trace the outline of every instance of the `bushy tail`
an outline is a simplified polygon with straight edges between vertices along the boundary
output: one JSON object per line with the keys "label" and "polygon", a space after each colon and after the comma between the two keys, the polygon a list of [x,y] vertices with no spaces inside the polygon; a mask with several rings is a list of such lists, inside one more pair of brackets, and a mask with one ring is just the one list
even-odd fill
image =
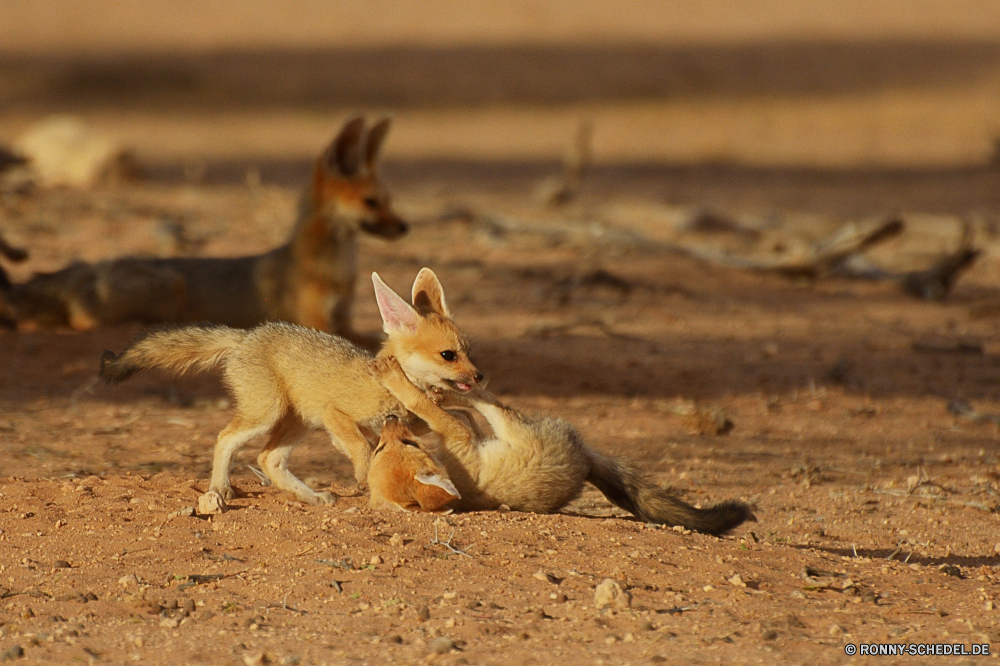
{"label": "bushy tail", "polygon": [[589,449],[585,450],[590,463],[590,469],[587,480],[595,486],[615,505],[630,512],[641,520],[653,523],[682,526],[688,529],[714,535],[722,534],[749,520],[756,520],[748,504],[735,500],[728,500],[705,509],[698,509],[682,501],[669,490],[658,485],[626,460],[607,457]]}
{"label": "bushy tail", "polygon": [[197,325],[154,330],[139,338],[119,356],[107,350],[102,356],[100,375],[107,382],[116,384],[124,381],[141,370],[156,368],[179,375],[192,371],[205,371],[211,369],[233,350],[240,345],[247,335],[247,331],[216,325]]}

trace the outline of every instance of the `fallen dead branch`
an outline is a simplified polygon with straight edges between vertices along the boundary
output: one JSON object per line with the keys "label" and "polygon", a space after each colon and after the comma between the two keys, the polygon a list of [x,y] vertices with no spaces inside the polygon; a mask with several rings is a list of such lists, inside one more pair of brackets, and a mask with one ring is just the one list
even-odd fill
{"label": "fallen dead branch", "polygon": [[429,542],[431,546],[440,545],[444,546],[452,553],[464,556],[470,559],[475,559],[467,553],[467,550],[476,544],[471,544],[462,549],[457,548],[451,543],[456,531],[453,527],[452,531],[447,540],[442,541],[439,537],[438,526],[437,520],[434,524],[435,534],[433,539]]}
{"label": "fallen dead branch", "polygon": [[955,252],[942,258],[938,263],[926,270],[912,272],[903,276],[901,282],[903,289],[911,295],[924,300],[942,300],[951,290],[959,274],[973,263],[982,252],[972,247],[972,226],[967,220],[963,220],[963,227],[959,247]]}
{"label": "fallen dead branch", "polygon": [[910,345],[914,352],[936,354],[982,355],[985,353],[984,346],[980,343],[964,341],[939,343],[922,341],[915,341]]}
{"label": "fallen dead branch", "polygon": [[[529,221],[502,214],[481,214],[466,208],[454,208],[438,216],[442,220],[460,220],[492,241],[505,241],[515,236],[535,237],[551,245],[574,245],[590,250],[600,248],[689,257],[712,266],[812,280],[833,276],[850,279],[893,282],[909,295],[925,300],[941,300],[949,294],[960,274],[970,266],[981,253],[972,247],[972,226],[966,219],[962,223],[962,233],[958,249],[946,255],[928,269],[905,272],[889,271],[867,263],[859,265],[851,260],[905,231],[905,224],[897,215],[870,221],[846,223],[824,240],[811,246],[807,252],[791,257],[759,258],[731,254],[713,248],[681,245],[654,239],[622,227],[594,219],[571,221]],[[723,223],[708,220],[710,227]]]}
{"label": "fallen dead branch", "polygon": [[693,247],[689,252],[692,256],[714,264],[756,272],[773,273],[792,278],[819,278],[833,273],[842,267],[847,258],[863,252],[884,241],[899,235],[904,229],[903,221],[895,217],[861,224],[850,223],[843,226],[824,241],[814,246],[811,254],[792,258],[777,258],[772,260],[738,257],[714,250]]}
{"label": "fallen dead branch", "polygon": [[976,423],[992,423],[993,425],[1000,426],[1000,415],[996,414],[979,412],[968,403],[962,400],[954,399],[948,403],[947,408],[950,413],[960,418]]}

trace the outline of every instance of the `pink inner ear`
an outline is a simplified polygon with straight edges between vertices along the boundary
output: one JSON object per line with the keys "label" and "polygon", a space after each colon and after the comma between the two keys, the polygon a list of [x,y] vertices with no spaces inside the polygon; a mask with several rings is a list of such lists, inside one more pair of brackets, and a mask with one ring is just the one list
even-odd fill
{"label": "pink inner ear", "polygon": [[460,493],[449,479],[445,478],[438,474],[425,472],[420,472],[415,475],[415,479],[422,484],[437,487],[444,491],[449,495],[460,500],[461,496]]}
{"label": "pink inner ear", "polygon": [[391,330],[400,330],[410,332],[415,332],[418,324],[417,313],[408,303],[386,285],[377,274],[373,273],[372,277],[376,296],[377,303],[387,334]]}

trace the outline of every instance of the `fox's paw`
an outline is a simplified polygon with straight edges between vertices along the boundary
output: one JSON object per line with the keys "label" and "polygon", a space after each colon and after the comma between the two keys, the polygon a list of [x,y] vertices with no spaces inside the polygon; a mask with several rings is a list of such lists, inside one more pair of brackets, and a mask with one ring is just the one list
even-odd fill
{"label": "fox's paw", "polygon": [[302,499],[311,505],[331,505],[335,504],[338,498],[337,496],[327,491],[315,492],[311,497]]}
{"label": "fox's paw", "polygon": [[436,405],[440,406],[445,400],[446,396],[441,388],[434,387],[426,389],[425,394],[428,399]]}
{"label": "fox's paw", "polygon": [[373,372],[380,377],[390,375],[396,372],[402,373],[402,369],[397,359],[393,356],[377,356],[370,362],[370,366]]}
{"label": "fox's paw", "polygon": [[212,493],[219,495],[222,499],[227,501],[236,498],[237,494],[234,488],[230,485],[219,487],[210,487],[207,494]]}
{"label": "fox's paw", "polygon": [[408,390],[412,390],[413,386],[395,357],[388,356],[388,357],[377,358],[372,361],[372,369],[378,379],[383,386],[390,391],[397,394]]}

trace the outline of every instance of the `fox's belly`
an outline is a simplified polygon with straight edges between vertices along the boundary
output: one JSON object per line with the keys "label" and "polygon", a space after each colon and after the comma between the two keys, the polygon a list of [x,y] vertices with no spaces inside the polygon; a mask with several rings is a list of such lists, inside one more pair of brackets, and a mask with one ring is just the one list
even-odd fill
{"label": "fox's belly", "polygon": [[577,497],[581,491],[588,472],[586,461],[574,451],[573,447],[539,446],[540,442],[525,443],[518,447],[496,439],[484,441],[480,447],[481,463],[478,486],[482,495],[495,501],[497,506],[505,504],[515,510],[548,513],[557,511]]}

